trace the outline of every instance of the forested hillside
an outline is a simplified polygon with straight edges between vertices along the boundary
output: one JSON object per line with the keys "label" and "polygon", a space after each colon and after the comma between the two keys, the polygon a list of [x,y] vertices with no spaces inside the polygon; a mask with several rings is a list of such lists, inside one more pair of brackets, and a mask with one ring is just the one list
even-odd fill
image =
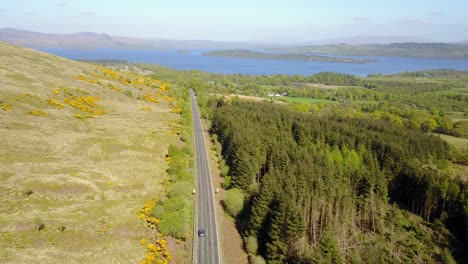
{"label": "forested hillside", "polygon": [[[207,118],[212,126],[213,140],[218,151],[220,174],[224,176],[224,186],[227,190],[223,201],[228,214],[235,216],[238,228],[244,239],[244,245],[252,263],[262,263],[264,257],[268,262],[317,263],[325,261],[373,263],[424,263],[465,261],[467,214],[466,188],[468,156],[468,121],[467,72],[447,70],[425,71],[363,77],[326,72],[308,76],[292,75],[251,76],[238,74],[231,75],[215,74],[198,71],[177,71],[155,65],[137,65],[143,70],[155,71],[154,77],[175,84],[196,89],[202,116]],[[281,97],[267,97],[269,92],[289,94]],[[237,95],[244,100],[254,100],[258,103],[238,101]]]}
{"label": "forested hillside", "polygon": [[237,215],[238,224],[245,239],[246,248],[253,260],[258,260],[260,255],[270,263],[320,263],[324,262],[397,263],[427,263],[463,261],[466,247],[468,223],[468,190],[466,182],[448,177],[443,168],[448,163],[449,153],[447,144],[439,138],[414,130],[401,127],[385,120],[378,120],[361,117],[347,118],[329,114],[300,113],[278,104],[214,99],[207,102],[212,108],[212,132],[220,142],[232,182],[231,188],[240,190],[245,196],[243,208]]}
{"label": "forested hillside", "polygon": [[327,54],[354,56],[377,56],[400,57],[442,58],[464,59],[468,58],[468,45],[464,44],[434,43],[417,43],[410,42],[406,43],[376,44],[351,45],[343,44],[336,45],[308,46],[287,47],[274,49],[283,52],[297,52],[304,53]]}

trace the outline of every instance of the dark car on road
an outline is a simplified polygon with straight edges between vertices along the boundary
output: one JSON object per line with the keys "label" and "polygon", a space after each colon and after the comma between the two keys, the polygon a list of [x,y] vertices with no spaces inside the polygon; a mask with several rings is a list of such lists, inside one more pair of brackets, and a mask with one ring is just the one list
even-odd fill
{"label": "dark car on road", "polygon": [[198,236],[200,237],[204,237],[205,235],[205,230],[203,229],[199,229],[198,232]]}

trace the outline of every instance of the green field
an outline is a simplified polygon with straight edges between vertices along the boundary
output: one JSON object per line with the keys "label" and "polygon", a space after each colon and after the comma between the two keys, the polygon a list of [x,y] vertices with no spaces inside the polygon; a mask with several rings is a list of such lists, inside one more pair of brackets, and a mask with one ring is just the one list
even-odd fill
{"label": "green field", "polygon": [[274,98],[274,100],[289,102],[293,102],[305,104],[316,104],[320,103],[327,104],[337,104],[338,102],[332,100],[324,99],[320,99],[301,97],[281,97],[279,98]]}
{"label": "green field", "polygon": [[468,139],[464,138],[456,137],[448,135],[440,134],[434,134],[438,136],[439,136],[451,145],[455,147],[456,149],[464,151],[464,150],[468,150]]}

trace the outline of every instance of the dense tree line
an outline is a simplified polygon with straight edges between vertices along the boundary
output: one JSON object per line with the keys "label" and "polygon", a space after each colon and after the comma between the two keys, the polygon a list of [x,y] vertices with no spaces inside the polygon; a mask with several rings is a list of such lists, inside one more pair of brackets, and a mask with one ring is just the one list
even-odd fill
{"label": "dense tree line", "polygon": [[[348,262],[381,263],[390,262],[436,262],[451,263],[454,255],[462,262],[467,246],[467,184],[457,179],[450,179],[442,169],[447,158],[468,165],[468,152],[449,155],[446,144],[422,132],[432,131],[460,136],[467,134],[466,121],[453,122],[447,115],[454,110],[468,114],[468,99],[466,92],[467,72],[437,71],[368,76],[364,78],[345,74],[321,73],[308,76],[296,75],[282,75],[254,76],[239,74],[230,75],[209,73],[198,71],[177,71],[164,67],[150,65],[138,66],[153,71],[156,77],[182,87],[191,87],[200,92],[198,98],[203,116],[213,120],[213,133],[217,133],[227,165],[223,167],[223,175],[232,180],[232,187],[226,200],[230,214],[236,215],[245,240],[245,246],[253,261],[261,261],[264,256],[270,263],[281,262],[299,263]],[[315,104],[304,109],[313,113],[300,114],[284,107],[262,104],[209,100],[205,94],[236,94],[266,96],[270,91],[287,92],[292,96],[331,100],[341,103],[333,105]],[[166,206],[169,210],[174,207],[168,202]],[[239,202],[239,197],[245,197],[245,201]]]}
{"label": "dense tree line", "polygon": [[[211,133],[216,134],[222,148],[222,153],[228,165],[233,187],[244,190],[246,199],[244,208],[237,216],[249,253],[262,256],[270,263],[311,263],[353,261],[372,263],[381,262],[451,262],[454,255],[461,260],[464,254],[456,249],[466,248],[468,221],[468,189],[466,183],[450,178],[436,165],[445,163],[449,156],[446,143],[436,137],[398,126],[384,120],[376,120],[365,118],[346,118],[332,115],[320,116],[309,113],[299,113],[275,104],[238,101],[210,100],[206,103],[213,107]],[[421,217],[410,214],[406,209]]]}
{"label": "dense tree line", "polygon": [[[151,65],[137,65],[143,69],[155,71],[154,77],[173,83],[212,93],[227,94],[239,94],[266,97],[270,91],[288,92],[291,96],[306,97],[320,99],[338,100],[342,99],[358,101],[383,101],[393,104],[403,104],[412,106],[416,109],[427,110],[431,108],[444,113],[455,111],[468,112],[468,95],[460,89],[466,89],[466,84],[468,80],[468,72],[464,71],[440,70],[412,72],[389,75],[373,74],[366,77],[362,77],[345,74],[325,72],[305,76],[280,74],[276,75],[261,75],[255,76],[243,74],[218,74],[192,70],[188,71],[177,71],[166,67]],[[308,86],[312,84],[327,84],[331,86],[339,86],[339,89],[321,89]]]}

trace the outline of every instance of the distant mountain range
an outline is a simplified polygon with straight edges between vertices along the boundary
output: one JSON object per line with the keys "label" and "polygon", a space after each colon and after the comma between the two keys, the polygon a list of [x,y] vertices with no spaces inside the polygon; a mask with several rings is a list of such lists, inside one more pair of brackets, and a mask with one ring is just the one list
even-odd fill
{"label": "distant mountain range", "polygon": [[[102,34],[91,32],[84,32],[69,34],[60,34],[44,33],[8,28],[0,28],[0,41],[6,42],[22,46],[37,48],[66,48],[79,49],[102,48],[144,48],[153,49],[176,48],[208,48],[223,49],[260,48],[294,46],[321,45],[346,44],[351,45],[405,43],[411,42],[418,43],[428,43],[433,41],[429,39],[414,37],[401,37],[368,35],[328,39],[304,42],[286,45],[282,44],[263,43],[224,41],[196,40],[184,40],[157,38],[142,38],[111,36],[107,34]],[[468,44],[468,39],[456,43],[459,44]]]}
{"label": "distant mountain range", "polygon": [[306,54],[321,54],[330,55],[353,56],[391,57],[406,57],[429,58],[460,59],[468,60],[468,44],[434,43],[419,43],[409,42],[407,43],[375,44],[349,45],[345,44],[333,45],[310,45],[290,47],[286,47],[271,49],[277,52],[297,53]]}
{"label": "distant mountain range", "polygon": [[330,39],[313,42],[290,44],[276,44],[220,41],[198,40],[185,40],[145,38],[120,37],[90,32],[85,32],[70,34],[55,34],[43,33],[7,28],[2,28],[0,32],[0,41],[33,48],[53,48],[86,49],[106,48],[121,49],[179,49],[183,50],[190,49],[215,49],[219,50],[238,49],[267,49],[290,53],[317,54],[352,56],[385,56],[418,57],[447,58],[468,59],[468,39],[455,43],[435,43],[423,38],[405,37],[363,36]]}
{"label": "distant mountain range", "polygon": [[70,34],[60,34],[42,33],[8,28],[0,29],[0,41],[22,46],[34,48],[59,48],[82,49],[109,48],[136,49],[154,49],[177,48],[179,49],[188,48],[252,48],[265,47],[265,44],[261,45],[252,43],[202,40],[185,40],[163,39],[120,37],[113,36],[91,32],[85,32]]}
{"label": "distant mountain range", "polygon": [[99,34],[90,32],[86,32],[71,34],[49,34],[13,29],[0,29],[0,40],[6,42],[16,45],[32,47],[68,47],[72,48],[79,47],[83,48],[102,47],[117,47],[123,44],[106,34]]}
{"label": "distant mountain range", "polygon": [[434,42],[434,41],[426,38],[412,37],[404,37],[386,36],[366,35],[362,35],[364,36],[359,36],[345,37],[326,39],[315,41],[303,43],[302,44],[328,45],[339,44],[357,45],[368,44],[381,44],[402,43],[406,43],[410,42],[419,43],[425,43]]}

